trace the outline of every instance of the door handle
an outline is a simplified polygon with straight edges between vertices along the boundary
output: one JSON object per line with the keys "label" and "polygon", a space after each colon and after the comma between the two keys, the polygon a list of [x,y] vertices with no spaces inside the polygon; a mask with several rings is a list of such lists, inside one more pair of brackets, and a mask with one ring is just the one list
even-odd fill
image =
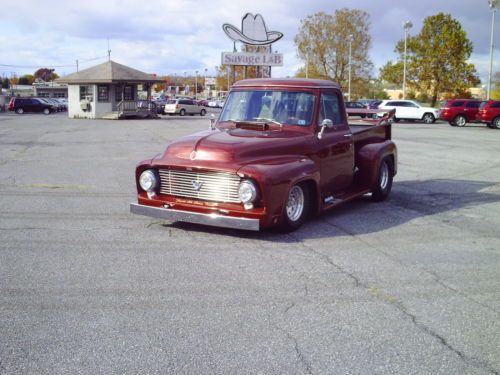
{"label": "door handle", "polygon": [[352,138],[352,134],[344,134],[343,137],[348,138]]}

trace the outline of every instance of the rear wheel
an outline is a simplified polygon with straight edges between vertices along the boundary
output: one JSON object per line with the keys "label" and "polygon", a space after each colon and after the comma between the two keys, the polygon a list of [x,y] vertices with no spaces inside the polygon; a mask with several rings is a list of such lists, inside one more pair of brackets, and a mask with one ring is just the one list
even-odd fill
{"label": "rear wheel", "polygon": [[185,109],[181,109],[179,113],[181,117],[182,116],[185,116],[186,112]]}
{"label": "rear wheel", "polygon": [[23,114],[24,110],[22,108],[18,108],[14,111],[18,114]]}
{"label": "rear wheel", "polygon": [[49,115],[50,114],[50,110],[47,108],[46,107],[43,111],[43,112],[45,115]]}
{"label": "rear wheel", "polygon": [[464,116],[460,115],[459,115],[455,117],[453,121],[454,122],[456,126],[460,127],[464,127],[466,125],[467,121],[467,120]]}
{"label": "rear wheel", "polygon": [[292,231],[298,229],[302,225],[306,218],[309,211],[310,203],[310,194],[306,185],[301,184],[297,184],[292,187],[288,193],[285,203],[281,225],[281,228],[286,231]]}
{"label": "rear wheel", "polygon": [[383,201],[388,197],[391,190],[392,186],[394,172],[393,163],[392,161],[388,156],[381,161],[379,168],[378,176],[377,185],[376,189],[372,191],[372,199],[375,201]]}
{"label": "rear wheel", "polygon": [[435,118],[433,114],[431,113],[425,113],[422,118],[423,122],[427,124],[431,124],[435,122]]}
{"label": "rear wheel", "polygon": [[500,129],[500,116],[496,117],[492,122],[492,124],[493,128]]}
{"label": "rear wheel", "polygon": [[453,121],[449,121],[449,125],[452,126],[456,126],[456,125]]}
{"label": "rear wheel", "polygon": [[203,116],[207,115],[206,114],[206,110],[204,109],[203,109],[200,111],[200,115]]}

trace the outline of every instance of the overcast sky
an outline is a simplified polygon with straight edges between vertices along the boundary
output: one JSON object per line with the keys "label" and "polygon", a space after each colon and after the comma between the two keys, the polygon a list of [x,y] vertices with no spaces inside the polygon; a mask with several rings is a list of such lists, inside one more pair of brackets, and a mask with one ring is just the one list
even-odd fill
{"label": "overcast sky", "polygon": [[[229,23],[241,28],[241,17],[247,12],[262,14],[269,30],[282,32],[285,36],[273,45],[273,49],[284,54],[284,66],[273,70],[273,77],[292,76],[303,63],[297,59],[293,40],[298,31],[301,19],[320,11],[332,14],[334,10],[345,7],[365,10],[370,14],[372,43],[370,56],[375,66],[374,74],[378,76],[378,69],[390,59],[395,60],[394,47],[397,41],[403,38],[402,21],[411,20],[414,25],[411,34],[419,33],[425,17],[441,12],[449,13],[460,22],[475,47],[470,61],[475,64],[484,84],[487,79],[489,60],[489,51],[491,15],[487,0],[285,0],[278,1],[262,0],[243,1],[233,0],[167,0],[149,1],[87,0],[83,1],[23,0],[9,2],[7,12],[2,12],[0,39],[0,75],[10,77],[14,72],[18,75],[32,73],[39,67],[54,67],[59,75],[69,74],[77,70],[75,60],[80,60],[80,70],[106,61],[109,37],[112,60],[149,73],[163,74],[192,75],[198,70],[202,76],[206,67],[209,75],[213,74],[215,66],[220,65],[221,51],[232,51],[232,43],[222,30],[222,23]],[[496,41],[494,71],[500,70],[500,11],[497,11],[495,34]]]}

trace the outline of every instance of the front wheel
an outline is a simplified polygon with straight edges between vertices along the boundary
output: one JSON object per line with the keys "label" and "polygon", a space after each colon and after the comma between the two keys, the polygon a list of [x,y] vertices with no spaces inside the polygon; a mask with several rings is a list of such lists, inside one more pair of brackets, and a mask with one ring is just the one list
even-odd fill
{"label": "front wheel", "polygon": [[24,110],[21,108],[17,108],[15,112],[18,114],[23,114]]}
{"label": "front wheel", "polygon": [[181,117],[182,116],[185,116],[186,112],[185,109],[181,109],[179,113]]}
{"label": "front wheel", "polygon": [[423,115],[422,119],[425,124],[431,124],[435,122],[435,118],[433,114],[429,113],[427,113]]}
{"label": "front wheel", "polygon": [[496,117],[492,122],[492,127],[498,129],[500,129],[500,116]]}
{"label": "front wheel", "polygon": [[377,187],[372,192],[372,199],[375,201],[383,201],[388,197],[392,187],[393,177],[394,174],[393,169],[393,163],[390,158],[386,157],[381,161],[378,174]]}
{"label": "front wheel", "polygon": [[460,127],[464,127],[466,125],[467,121],[467,120],[464,116],[460,115],[457,115],[453,121],[454,122],[456,126]]}
{"label": "front wheel", "polygon": [[207,115],[206,114],[206,110],[204,109],[203,109],[200,111],[200,115],[203,116]]}
{"label": "front wheel", "polygon": [[281,226],[284,231],[292,231],[298,229],[302,225],[306,218],[309,210],[310,200],[310,195],[307,186],[300,184],[295,184],[290,190],[286,198]]}
{"label": "front wheel", "polygon": [[456,126],[456,125],[453,121],[449,121],[449,125],[452,126]]}
{"label": "front wheel", "polygon": [[49,115],[50,114],[50,110],[47,108],[46,107],[43,111],[43,112],[45,115]]}

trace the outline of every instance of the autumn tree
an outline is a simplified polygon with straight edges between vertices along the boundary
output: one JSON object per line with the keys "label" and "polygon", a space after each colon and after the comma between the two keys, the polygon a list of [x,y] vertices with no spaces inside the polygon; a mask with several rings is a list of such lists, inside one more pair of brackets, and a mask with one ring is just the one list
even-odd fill
{"label": "autumn tree", "polygon": [[54,74],[55,69],[43,68],[39,68],[34,74],[34,78],[37,79],[41,79],[46,82],[59,78],[59,77],[55,72]]}
{"label": "autumn tree", "polygon": [[[417,36],[407,38],[407,84],[411,89],[430,95],[431,106],[434,106],[439,96],[453,97],[466,96],[469,88],[477,85],[480,81],[477,75],[474,65],[467,62],[473,50],[473,44],[468,38],[460,23],[448,14],[438,13],[437,15],[426,17],[421,31]],[[404,49],[404,40],[399,40],[394,51],[399,54],[399,61],[394,63],[390,61],[381,68],[380,75],[383,80],[402,86]]]}
{"label": "autumn tree", "polygon": [[33,75],[27,74],[20,77],[19,76],[18,83],[20,85],[32,85],[35,79]]}
{"label": "autumn tree", "polygon": [[[351,91],[359,96],[366,96],[366,92],[373,65],[368,56],[368,51],[371,44],[371,37],[369,33],[370,22],[368,13],[361,10],[344,8],[335,11],[333,15],[322,12],[317,13],[302,20],[299,32],[294,39],[298,56],[308,68],[308,77],[313,78],[320,78],[333,80],[340,84],[345,90],[348,86],[349,58],[349,41],[352,41],[351,56],[351,83],[352,87]],[[305,68],[298,70],[297,76],[305,77]]]}

